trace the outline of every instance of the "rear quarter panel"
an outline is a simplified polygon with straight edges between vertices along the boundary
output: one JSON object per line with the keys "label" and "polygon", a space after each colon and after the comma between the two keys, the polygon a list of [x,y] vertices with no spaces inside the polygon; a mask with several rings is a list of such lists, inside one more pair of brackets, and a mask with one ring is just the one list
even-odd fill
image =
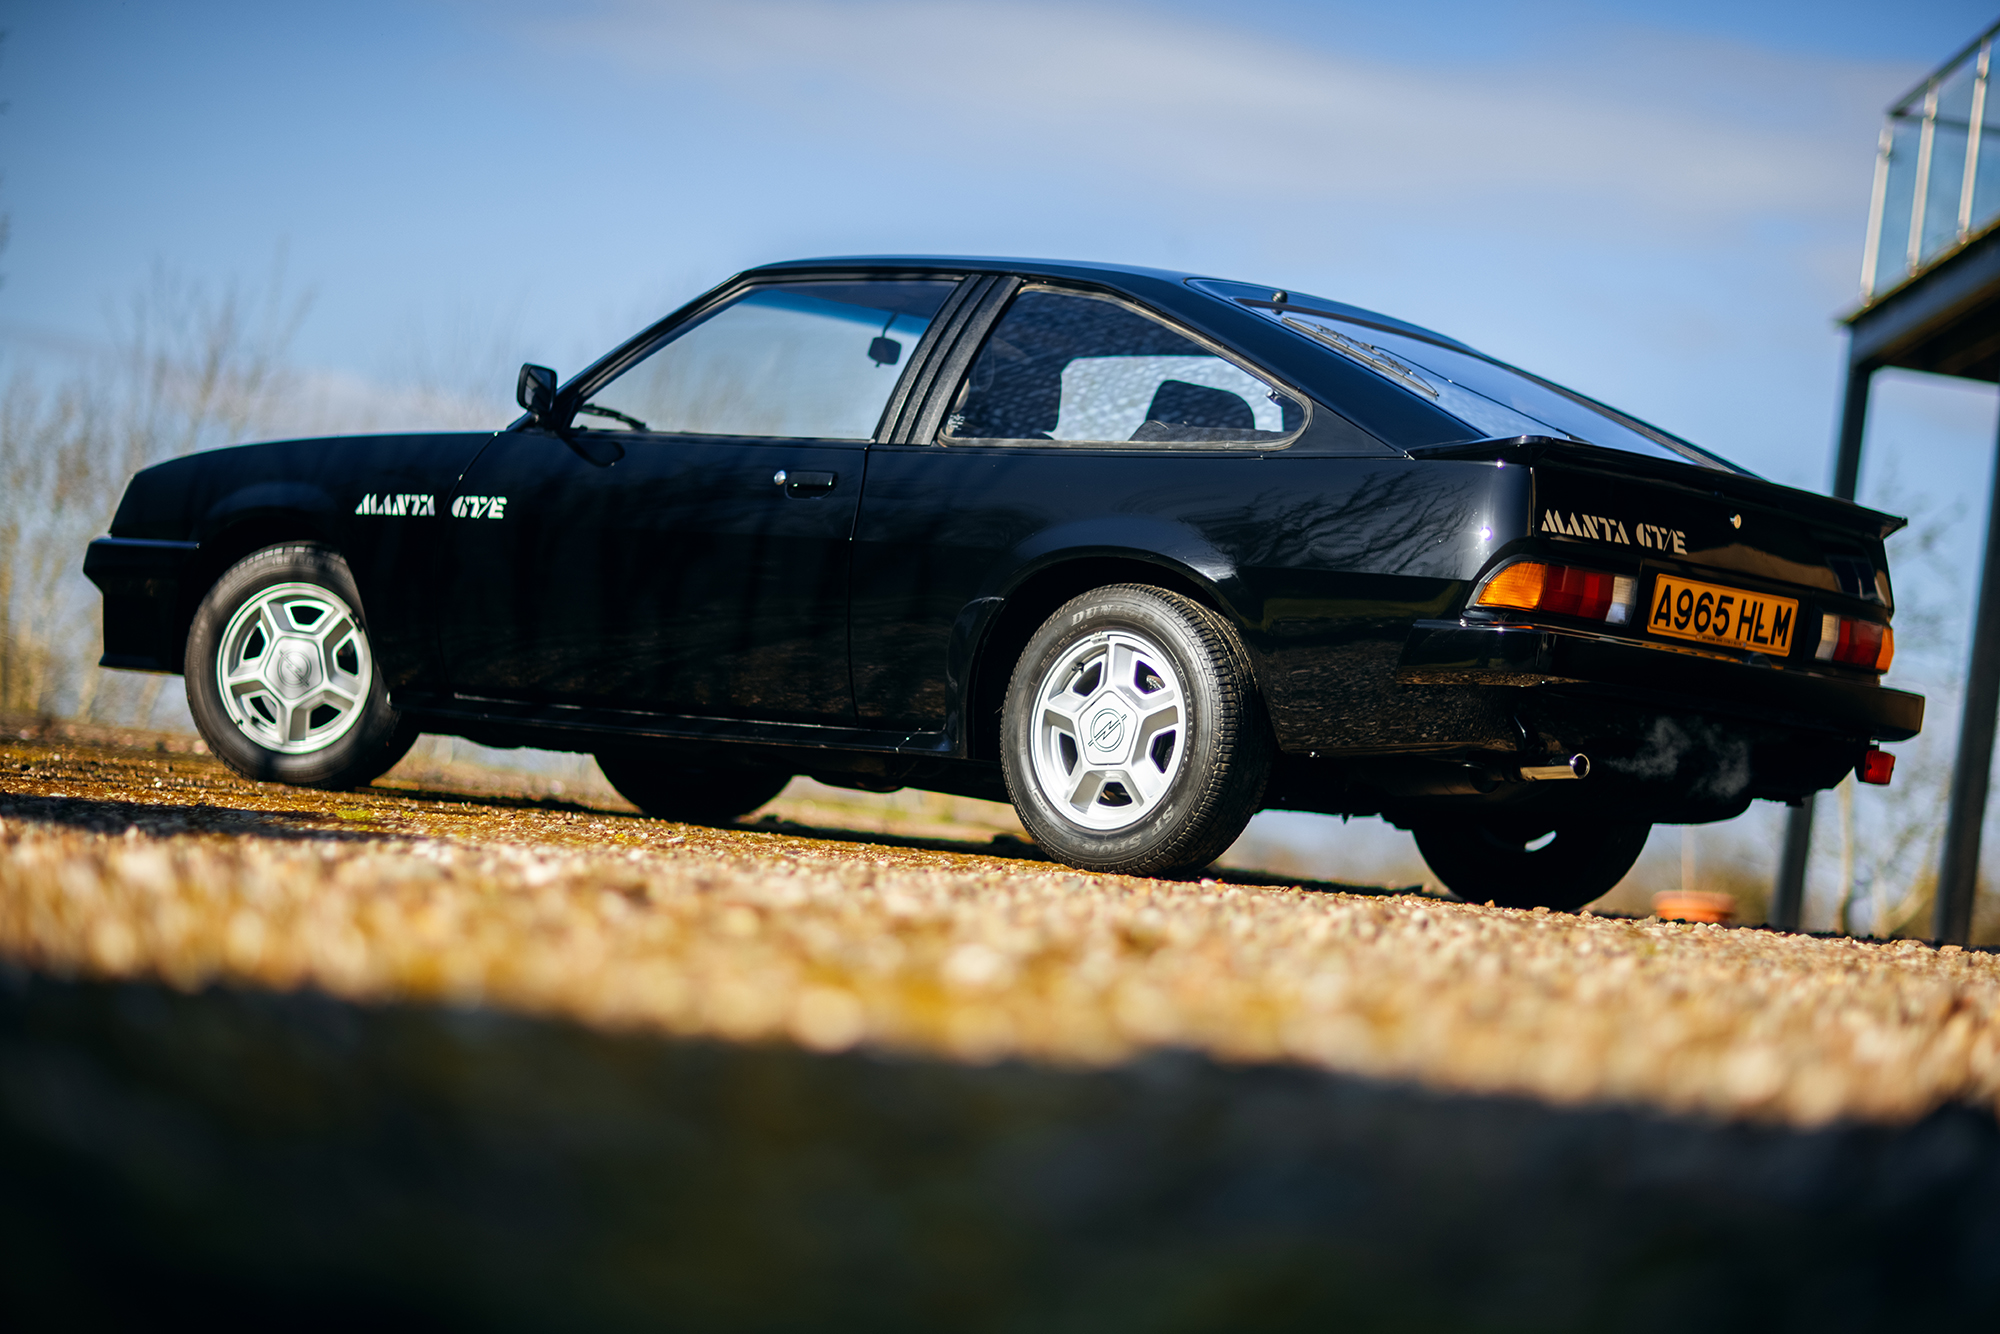
{"label": "rear quarter panel", "polygon": [[[1394,685],[1395,666],[1412,621],[1450,606],[1499,545],[1527,531],[1528,481],[1525,470],[1478,463],[1295,454],[1150,453],[1013,446],[889,446],[872,450],[854,549],[852,642],[857,706],[866,725],[945,731],[966,683],[947,662],[1013,648],[984,641],[994,619],[976,612],[1024,596],[1066,563],[1117,560],[1159,571],[1161,582],[1195,589],[1230,619],[1249,652],[1282,746],[1288,749],[1406,744],[1415,696],[1433,693]],[[966,635],[982,640],[971,648],[951,642]]]}

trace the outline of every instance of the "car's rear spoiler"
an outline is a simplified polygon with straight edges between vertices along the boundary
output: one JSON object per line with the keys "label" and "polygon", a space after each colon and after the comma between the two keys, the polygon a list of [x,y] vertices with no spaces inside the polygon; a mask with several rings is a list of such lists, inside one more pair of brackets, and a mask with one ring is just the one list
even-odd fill
{"label": "car's rear spoiler", "polygon": [[1885,538],[1907,526],[1908,520],[1831,497],[1778,484],[1746,473],[1727,471],[1544,436],[1524,436],[1409,448],[1406,452],[1414,458],[1504,461],[1528,466],[1550,462],[1571,470],[1600,472],[1620,477],[1641,477],[1708,495],[1720,496],[1793,512],[1801,517]]}

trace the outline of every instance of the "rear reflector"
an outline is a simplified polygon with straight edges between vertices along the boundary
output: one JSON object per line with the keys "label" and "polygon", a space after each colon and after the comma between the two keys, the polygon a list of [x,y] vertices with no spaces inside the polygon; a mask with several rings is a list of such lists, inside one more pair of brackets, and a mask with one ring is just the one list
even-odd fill
{"label": "rear reflector", "polygon": [[1877,785],[1887,785],[1891,782],[1895,764],[1895,755],[1871,747],[1864,754],[1856,769],[1857,776],[1861,782]]}
{"label": "rear reflector", "polygon": [[1888,670],[1894,658],[1894,637],[1892,628],[1882,624],[1825,614],[1822,618],[1821,634],[1816,656],[1820,661],[1833,661],[1882,673]]}
{"label": "rear reflector", "polygon": [[1522,561],[1505,566],[1487,578],[1474,595],[1473,605],[1553,613],[1620,624],[1628,622],[1637,591],[1635,578],[1544,562]]}

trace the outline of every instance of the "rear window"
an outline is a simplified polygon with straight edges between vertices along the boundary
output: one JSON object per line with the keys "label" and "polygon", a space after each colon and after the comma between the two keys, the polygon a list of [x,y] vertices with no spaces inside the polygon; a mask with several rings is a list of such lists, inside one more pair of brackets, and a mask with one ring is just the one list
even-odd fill
{"label": "rear window", "polygon": [[1405,389],[1424,397],[1468,426],[1470,439],[1543,435],[1745,475],[1745,471],[1710,452],[1584,396],[1459,345],[1452,345],[1287,303],[1244,300],[1240,303],[1332,353],[1364,366]]}
{"label": "rear window", "polygon": [[1281,447],[1303,428],[1306,411],[1298,401],[1182,333],[1122,303],[1099,295],[1031,286],[1016,297],[976,358],[955,400],[943,434],[946,443],[1054,443],[1086,445]]}

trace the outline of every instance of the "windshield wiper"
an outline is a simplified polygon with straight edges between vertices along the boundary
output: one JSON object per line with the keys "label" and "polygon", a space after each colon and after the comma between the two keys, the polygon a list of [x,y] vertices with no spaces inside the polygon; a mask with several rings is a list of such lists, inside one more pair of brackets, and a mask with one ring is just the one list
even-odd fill
{"label": "windshield wiper", "polygon": [[619,411],[598,405],[587,403],[576,408],[576,415],[592,415],[613,419],[639,431],[650,431],[647,423],[637,418]]}

